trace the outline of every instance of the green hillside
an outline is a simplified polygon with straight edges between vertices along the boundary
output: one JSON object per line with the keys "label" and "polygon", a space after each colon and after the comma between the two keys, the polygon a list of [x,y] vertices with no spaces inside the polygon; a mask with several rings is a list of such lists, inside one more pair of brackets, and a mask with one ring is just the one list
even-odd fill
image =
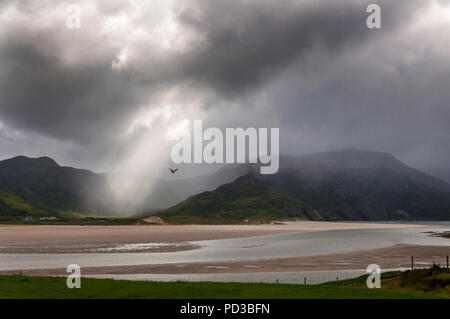
{"label": "green hillside", "polygon": [[[61,167],[53,160],[47,157],[35,158],[30,158],[23,156],[14,157],[0,162],[0,188],[9,194],[13,194],[15,198],[19,198],[30,205],[41,210],[51,212],[53,216],[59,212],[81,212],[88,215],[93,214],[101,214],[107,211],[107,206],[103,200],[108,189],[106,180],[101,176],[89,171],[67,167]],[[13,203],[15,199],[9,198],[9,203]],[[3,204],[5,212],[7,210]]]}
{"label": "green hillside", "polygon": [[231,223],[247,219],[255,221],[268,221],[279,218],[307,218],[304,213],[304,205],[302,201],[288,193],[270,190],[255,177],[251,176],[238,178],[234,183],[226,184],[211,192],[205,192],[192,197],[169,210],[163,214],[165,219],[175,223],[191,222],[202,223],[221,223],[226,222]]}
{"label": "green hillside", "polygon": [[36,208],[31,205],[20,198],[12,194],[2,190],[0,190],[0,215],[3,216],[42,216],[46,215],[45,211]]}

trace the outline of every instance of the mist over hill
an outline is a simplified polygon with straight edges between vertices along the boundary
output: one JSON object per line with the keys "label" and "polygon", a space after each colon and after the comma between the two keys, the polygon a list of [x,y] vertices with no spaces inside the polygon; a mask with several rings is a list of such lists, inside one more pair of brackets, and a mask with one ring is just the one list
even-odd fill
{"label": "mist over hill", "polygon": [[111,196],[111,201],[115,202],[115,208],[122,207],[121,210],[130,210],[134,212],[140,212],[152,209],[164,209],[172,206],[192,195],[196,194],[209,190],[213,190],[221,185],[234,181],[237,178],[247,173],[250,168],[245,165],[232,165],[224,167],[212,174],[199,176],[183,179],[169,179],[171,174],[165,179],[159,177],[143,176],[132,174],[111,173],[101,174],[107,181],[110,188],[114,190]]}
{"label": "mist over hill", "polygon": [[447,220],[450,216],[450,185],[432,176],[407,166],[389,154],[354,150],[319,153],[301,157],[285,157],[280,160],[281,166],[280,171],[274,175],[259,175],[254,166],[249,173],[228,184],[222,186],[211,192],[206,192],[192,197],[160,214],[165,218],[174,222],[182,222],[190,218],[202,222],[217,219],[229,222],[249,219],[264,220],[295,218],[318,220]]}
{"label": "mist over hill", "polygon": [[107,173],[99,174],[86,170],[60,166],[52,159],[47,157],[33,158],[18,156],[0,162],[0,215],[17,216],[40,215],[82,214],[89,215],[130,215],[156,209],[160,209],[170,207],[192,195],[208,190],[212,190],[221,185],[234,180],[245,173],[247,168],[243,166],[235,167],[225,167],[214,174],[200,176],[193,178],[168,180],[142,175],[135,175],[119,173]]}
{"label": "mist over hill", "polygon": [[137,214],[146,216],[159,209],[158,215],[171,222],[239,222],[247,219],[264,220],[295,218],[318,220],[390,220],[394,219],[425,220],[450,219],[450,185],[442,180],[406,165],[389,154],[355,150],[332,151],[298,157],[288,156],[281,157],[279,173],[272,175],[261,175],[257,164],[228,165],[213,174],[186,179],[167,180],[149,177],[115,173],[97,174],[91,171],[61,166],[48,157],[32,158],[20,156],[0,161],[0,216],[61,215],[73,214],[82,215],[114,215],[123,216]]}
{"label": "mist over hill", "polygon": [[434,176],[439,177],[439,178],[447,183],[450,183],[450,169],[442,168],[426,168],[425,171]]}

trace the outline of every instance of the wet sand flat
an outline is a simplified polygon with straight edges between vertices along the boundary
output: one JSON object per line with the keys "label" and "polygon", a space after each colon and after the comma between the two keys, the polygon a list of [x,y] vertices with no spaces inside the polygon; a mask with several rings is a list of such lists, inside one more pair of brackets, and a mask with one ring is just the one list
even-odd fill
{"label": "wet sand flat", "polygon": [[[288,222],[281,224],[249,225],[191,225],[169,226],[84,226],[34,225],[0,226],[0,253],[76,253],[103,252],[107,253],[140,252],[167,252],[194,249],[199,247],[188,243],[193,241],[221,239],[256,236],[272,234],[348,229],[393,229],[431,227],[427,226],[404,224],[387,224],[348,222],[318,222],[303,221],[299,222]],[[136,245],[127,248],[126,245]],[[148,246],[139,244],[149,244]]]}
{"label": "wet sand flat", "polygon": [[[199,274],[232,273],[280,272],[347,270],[365,270],[369,264],[377,264],[383,269],[407,268],[411,267],[411,256],[414,256],[415,267],[424,267],[430,265],[434,262],[445,267],[446,256],[450,254],[450,246],[430,246],[408,245],[401,244],[389,247],[344,253],[279,258],[253,259],[234,261],[200,262],[147,265],[114,266],[96,267],[83,267],[82,275],[95,275],[152,274]],[[46,275],[67,275],[66,270],[62,269],[40,269],[20,270],[0,271],[1,274]]]}

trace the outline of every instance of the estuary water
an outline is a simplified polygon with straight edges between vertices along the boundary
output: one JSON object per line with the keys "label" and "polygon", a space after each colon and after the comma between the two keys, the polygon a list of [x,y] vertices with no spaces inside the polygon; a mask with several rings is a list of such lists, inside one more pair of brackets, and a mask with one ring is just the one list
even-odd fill
{"label": "estuary water", "polygon": [[[59,268],[64,268],[70,264],[77,264],[82,267],[97,266],[110,266],[133,265],[231,260],[312,255],[345,252],[386,247],[399,244],[433,245],[450,246],[450,239],[437,237],[431,237],[426,232],[435,231],[448,231],[450,227],[450,222],[432,222],[439,227],[404,229],[366,229],[338,230],[314,232],[306,232],[260,236],[254,237],[190,242],[202,248],[186,251],[155,253],[100,253],[78,254],[0,254],[0,270]],[[261,274],[253,274],[251,278],[255,280],[261,280]],[[178,275],[162,275],[166,278],[172,277],[176,280],[183,279],[175,277]],[[248,274],[235,274],[233,278],[244,276],[250,278]],[[222,276],[223,280],[227,279],[227,275],[214,275],[217,278]],[[153,276],[159,280],[160,275],[145,275],[149,278]],[[207,278],[212,275],[195,275]],[[330,274],[331,278],[336,278],[335,274]],[[289,275],[284,273],[282,279]],[[271,282],[276,277],[270,277]]]}

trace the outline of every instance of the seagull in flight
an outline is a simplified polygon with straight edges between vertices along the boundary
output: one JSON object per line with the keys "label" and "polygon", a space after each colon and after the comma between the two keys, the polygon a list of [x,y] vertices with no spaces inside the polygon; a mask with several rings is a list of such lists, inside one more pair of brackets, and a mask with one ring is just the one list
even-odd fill
{"label": "seagull in flight", "polygon": [[173,174],[179,169],[173,169],[169,168],[170,172]]}

